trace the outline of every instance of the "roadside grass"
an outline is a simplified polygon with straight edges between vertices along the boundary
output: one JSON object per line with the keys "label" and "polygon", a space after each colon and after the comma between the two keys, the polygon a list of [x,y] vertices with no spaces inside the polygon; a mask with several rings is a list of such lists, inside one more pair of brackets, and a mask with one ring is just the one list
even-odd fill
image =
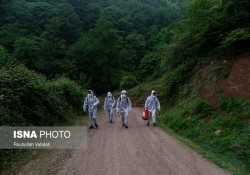
{"label": "roadside grass", "polygon": [[159,121],[158,120],[158,125],[165,131],[175,138],[183,143],[197,152],[203,157],[207,159],[216,164],[222,168],[227,170],[232,173],[236,175],[243,175],[243,174],[247,175],[247,172],[243,170],[238,166],[236,166],[230,162],[229,162],[222,157],[217,155],[216,153],[210,151],[203,148],[199,145],[195,143],[189,139],[182,136],[178,134],[168,127],[166,124]]}
{"label": "roadside grass", "polygon": [[194,98],[187,98],[182,100],[175,106],[166,111],[158,120],[159,125],[166,131],[181,141],[195,150],[208,159],[225,169],[236,175],[245,175],[250,174],[250,150],[249,152],[250,139],[249,135],[250,131],[250,127],[248,122],[250,117],[249,115],[250,109],[250,102],[242,99],[220,99],[218,109],[213,108],[203,99],[196,97]]}

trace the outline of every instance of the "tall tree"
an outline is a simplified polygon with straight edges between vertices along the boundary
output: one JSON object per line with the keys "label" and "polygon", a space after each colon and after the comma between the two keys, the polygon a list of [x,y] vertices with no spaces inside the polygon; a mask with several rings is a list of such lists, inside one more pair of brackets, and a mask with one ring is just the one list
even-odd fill
{"label": "tall tree", "polygon": [[27,66],[28,68],[37,70],[42,71],[45,69],[46,63],[42,56],[41,47],[41,41],[39,38],[33,37],[29,37],[31,38],[20,38],[15,41],[13,56],[17,61],[21,62]]}
{"label": "tall tree", "polygon": [[12,60],[8,52],[4,47],[0,45],[0,69],[5,65],[10,62],[12,61]]}
{"label": "tall tree", "polygon": [[116,88],[119,84],[120,78],[120,70],[121,66],[120,53],[122,46],[122,39],[117,33],[117,31],[111,23],[104,18],[102,18],[97,21],[95,28],[90,30],[88,34],[83,37],[71,48],[67,54],[67,58],[75,60],[76,66],[78,71],[75,73],[79,76],[81,72],[85,74],[89,82],[91,88],[93,88],[98,93]]}
{"label": "tall tree", "polygon": [[46,29],[43,33],[42,36],[43,40],[42,45],[42,50],[44,58],[44,59],[47,63],[46,74],[49,75],[64,74],[69,74],[74,68],[73,64],[73,60],[69,60],[65,59],[64,58],[66,54],[66,41],[62,38],[61,37],[61,25],[60,18],[56,17],[51,20],[49,24],[46,25]]}
{"label": "tall tree", "polygon": [[140,61],[143,57],[145,53],[146,47],[146,42],[144,36],[140,34],[134,33],[130,33],[125,39],[125,48],[126,48],[128,53],[125,58],[124,58],[122,62],[123,62],[124,68],[128,70],[129,71],[134,71],[139,65]]}

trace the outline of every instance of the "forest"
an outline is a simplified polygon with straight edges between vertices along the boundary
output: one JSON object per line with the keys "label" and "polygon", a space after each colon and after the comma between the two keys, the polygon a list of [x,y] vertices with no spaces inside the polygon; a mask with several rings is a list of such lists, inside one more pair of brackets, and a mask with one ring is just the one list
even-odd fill
{"label": "forest", "polygon": [[176,1],[165,0],[151,1],[141,0],[137,1],[129,0],[125,1],[109,0],[98,1],[78,0],[59,0],[55,1],[37,0],[14,0],[8,1],[2,0],[0,7],[0,26],[1,66],[13,60],[22,63],[30,69],[43,74],[50,79],[62,75],[69,77],[92,89],[98,94],[121,87],[128,88],[135,85],[147,77],[153,78],[158,77],[170,70],[195,59],[203,62],[209,57],[221,54],[236,54],[246,49],[249,44],[249,2],[245,0],[236,1],[212,0]]}
{"label": "forest", "polygon": [[116,89],[122,86],[133,86],[147,78],[157,78],[180,65],[196,59],[203,62],[209,57],[221,54],[236,54],[249,47],[249,2],[245,0],[238,1],[234,0],[227,1],[223,0],[196,0],[190,1],[178,0],[164,0],[156,1],[140,0],[136,1],[132,0],[121,1],[111,0],[90,1],[86,0],[13,0],[9,1],[3,0],[0,6],[0,26],[1,66],[12,60],[22,63],[30,69],[43,74],[50,79],[63,75],[80,82],[90,88],[94,89],[97,94]]}
{"label": "forest", "polygon": [[[164,106],[168,109],[175,106],[184,95],[190,92],[187,85],[200,66],[249,52],[250,48],[250,0],[244,0],[106,0],[0,0],[0,125],[3,126],[62,125],[71,120],[73,115],[82,113],[82,103],[87,89],[92,89],[96,95],[101,95],[111,91],[140,87],[145,82],[161,81],[161,91],[159,95]],[[230,105],[237,105],[237,115],[249,118],[249,101],[228,101],[221,98],[221,102],[228,111],[231,109]],[[0,150],[0,167],[5,167],[12,154]],[[249,150],[236,155],[236,159],[242,161],[245,167],[249,162]],[[217,111],[203,101],[197,100],[198,107],[202,108],[201,112]],[[171,109],[170,113],[174,116],[172,122],[170,117],[163,121],[167,123],[176,122],[176,114]],[[244,135],[244,144],[249,143],[249,139]],[[242,109],[248,111],[243,113],[238,109],[242,105]],[[137,94],[143,94],[142,90],[138,89]],[[183,128],[173,128],[177,132],[187,126]],[[246,125],[244,132],[249,130]]]}
{"label": "forest", "polygon": [[2,54],[9,54],[12,59],[24,64],[30,69],[43,74],[50,78],[62,75],[64,75],[74,80],[80,80],[82,84],[86,84],[88,88],[93,88],[97,94],[116,89],[124,79],[129,76],[136,80],[140,77],[139,72],[143,73],[143,66],[140,67],[142,59],[152,52],[157,42],[157,35],[163,28],[168,26],[180,17],[180,5],[169,1],[162,1],[158,2],[148,1],[87,1],[83,0],[71,1],[27,1],[13,0],[13,1],[1,1],[0,38],[0,44],[6,52]]}

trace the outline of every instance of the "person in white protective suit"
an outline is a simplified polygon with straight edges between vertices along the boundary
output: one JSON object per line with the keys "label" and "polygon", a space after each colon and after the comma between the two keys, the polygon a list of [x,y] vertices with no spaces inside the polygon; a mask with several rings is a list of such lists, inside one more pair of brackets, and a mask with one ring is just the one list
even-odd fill
{"label": "person in white protective suit", "polygon": [[111,92],[109,92],[108,91],[107,96],[104,101],[104,110],[107,110],[109,119],[110,124],[111,123],[113,123],[113,109],[115,105],[116,100],[113,98],[115,97],[113,97]]}
{"label": "person in white protective suit", "polygon": [[95,96],[94,95],[92,90],[88,90],[88,92],[87,96],[84,101],[83,108],[83,109],[85,113],[88,107],[89,116],[90,124],[89,129],[92,129],[95,124],[96,128],[98,128],[97,121],[96,123],[96,118],[97,106],[99,102],[98,98]]}
{"label": "person in white protective suit", "polygon": [[125,90],[124,89],[121,93],[121,96],[118,98],[116,108],[117,112],[121,115],[122,123],[123,127],[128,128],[128,114],[131,110],[132,105],[130,100],[128,96],[127,98],[127,94]]}
{"label": "person in white protective suit", "polygon": [[[153,90],[152,89],[151,96],[148,97],[145,103],[145,107],[143,107],[149,111],[149,117],[150,118],[150,116],[152,116],[153,124],[156,128],[157,127],[156,122],[156,110],[158,110],[159,112],[160,108],[160,103],[157,97],[156,96],[156,92]],[[149,125],[150,123],[150,119],[149,118],[147,122],[146,124]]]}

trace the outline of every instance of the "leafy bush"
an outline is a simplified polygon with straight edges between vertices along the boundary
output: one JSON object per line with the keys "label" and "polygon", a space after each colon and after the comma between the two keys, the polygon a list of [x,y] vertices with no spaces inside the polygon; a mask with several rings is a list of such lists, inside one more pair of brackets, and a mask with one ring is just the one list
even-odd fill
{"label": "leafy bush", "polygon": [[78,103],[82,101],[82,96],[81,94],[82,90],[79,85],[75,82],[65,77],[61,77],[53,81],[49,84],[52,92],[53,92],[59,96],[64,99],[64,101],[75,109],[77,109],[77,113],[78,112],[83,109],[81,109],[81,105]]}
{"label": "leafy bush", "polygon": [[72,111],[79,111],[80,107],[79,103],[81,103],[81,88],[75,83],[65,78],[61,78],[57,80],[52,81],[48,81],[45,77],[27,69],[25,66],[17,64],[12,64],[6,67],[5,67],[0,70],[0,112],[1,116],[0,121],[0,125],[22,126],[29,125],[54,125],[68,121],[72,115]]}
{"label": "leafy bush", "polygon": [[[71,120],[76,112],[81,111],[82,95],[82,90],[80,86],[67,78],[63,77],[50,81],[48,81],[45,77],[27,69],[24,65],[12,64],[5,67],[3,67],[0,71],[0,126],[6,125],[7,126],[41,126],[62,125]],[[18,150],[0,150],[0,170],[7,168],[16,156],[20,156],[26,151]]]}
{"label": "leafy bush", "polygon": [[220,47],[223,48],[232,48],[230,47],[235,46],[243,43],[250,40],[250,28],[239,28],[237,29],[236,29],[232,31],[222,40],[221,45]]}
{"label": "leafy bush", "polygon": [[5,65],[11,61],[11,58],[8,52],[4,47],[0,45],[0,68],[1,68]]}
{"label": "leafy bush", "polygon": [[200,99],[195,99],[193,104],[191,108],[190,114],[193,115],[200,115],[198,116],[203,117],[211,113],[213,109],[212,108],[211,106],[206,100],[202,99],[198,98]]}
{"label": "leafy bush", "polygon": [[46,79],[42,76],[35,73],[29,70],[23,65],[12,64],[12,65],[2,69],[0,75],[0,89],[1,99],[0,103],[2,108],[6,111],[4,116],[9,116],[4,119],[1,119],[0,125],[29,125],[36,122],[40,121],[44,121],[46,114],[44,108],[43,101],[45,101],[48,96],[48,90],[46,86]]}
{"label": "leafy bush", "polygon": [[160,61],[159,55],[158,55],[155,53],[148,53],[150,54],[146,54],[142,59],[140,63],[139,69],[138,69],[140,76],[141,79],[144,80],[145,80],[145,77],[152,76],[156,73],[160,71],[160,64],[156,64]]}
{"label": "leafy bush", "polygon": [[120,86],[120,88],[124,89],[128,89],[134,87],[138,84],[136,77],[133,75],[126,75],[128,76],[124,76],[121,81]]}
{"label": "leafy bush", "polygon": [[176,68],[166,73],[166,75],[164,75],[163,84],[164,82],[164,89],[163,96],[167,97],[169,99],[178,95],[179,91],[180,91],[182,86],[188,81],[193,70],[194,64],[190,63],[185,63],[187,64],[182,64],[180,65]]}

